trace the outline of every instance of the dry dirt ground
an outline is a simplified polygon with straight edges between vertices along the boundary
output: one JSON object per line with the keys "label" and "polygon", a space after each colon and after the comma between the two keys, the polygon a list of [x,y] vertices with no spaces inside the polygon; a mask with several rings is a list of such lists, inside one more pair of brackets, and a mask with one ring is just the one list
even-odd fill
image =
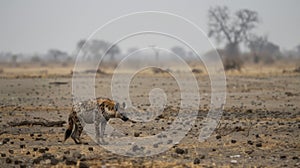
{"label": "dry dirt ground", "polygon": [[[82,136],[83,144],[77,145],[70,139],[63,144],[64,133],[68,115],[71,109],[72,99],[71,91],[72,89],[71,76],[57,76],[53,75],[48,77],[41,76],[31,77],[2,77],[0,82],[0,167],[98,167],[102,166],[111,167],[229,167],[233,166],[240,167],[300,167],[300,73],[272,73],[249,75],[244,73],[227,75],[227,99],[223,115],[219,125],[212,135],[203,142],[198,142],[198,136],[209,107],[210,97],[210,84],[207,76],[196,74],[199,85],[201,100],[197,121],[183,140],[168,150],[158,155],[140,158],[121,156],[110,152],[99,146],[86,134]],[[166,128],[172,122],[178,111],[180,102],[180,92],[175,80],[170,75],[138,74],[133,80],[130,87],[130,96],[134,105],[141,109],[146,109],[149,105],[148,94],[150,90],[157,87],[164,90],[168,99],[168,105],[161,116],[148,123],[125,123],[117,119],[110,121],[111,125],[124,132],[129,136],[135,136],[144,137],[158,133]],[[110,86],[111,75],[99,75],[96,80],[96,96],[111,97]],[[54,121],[64,122],[53,126],[31,124],[22,126],[13,125],[23,121],[39,121],[43,122]]]}

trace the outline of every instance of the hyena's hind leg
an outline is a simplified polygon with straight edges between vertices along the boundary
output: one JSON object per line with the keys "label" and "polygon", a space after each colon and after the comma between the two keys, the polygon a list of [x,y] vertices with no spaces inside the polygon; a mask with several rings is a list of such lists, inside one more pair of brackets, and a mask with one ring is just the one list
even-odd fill
{"label": "hyena's hind leg", "polygon": [[101,124],[100,137],[103,144],[107,144],[104,140],[104,135],[107,122],[105,118],[103,117],[102,117],[100,122]]}
{"label": "hyena's hind leg", "polygon": [[76,144],[80,144],[81,142],[80,137],[83,130],[83,126],[81,121],[80,123],[80,119],[77,117],[76,116],[75,123],[75,128],[71,136],[71,137],[74,141]]}

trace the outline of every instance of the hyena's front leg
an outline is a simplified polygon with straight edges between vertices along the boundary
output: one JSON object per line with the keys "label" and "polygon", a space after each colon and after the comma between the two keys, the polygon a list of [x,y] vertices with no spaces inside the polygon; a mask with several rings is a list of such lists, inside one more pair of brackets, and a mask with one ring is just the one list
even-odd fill
{"label": "hyena's front leg", "polygon": [[[105,144],[104,138],[104,134],[107,120],[105,119],[103,115],[105,112],[104,104],[103,103],[98,106],[98,110],[96,114],[95,115],[95,119],[97,122],[95,124],[96,134],[97,142],[103,144]],[[99,125],[101,122],[101,130],[99,129]],[[102,142],[99,141],[99,135],[100,137]]]}
{"label": "hyena's front leg", "polygon": [[95,127],[96,137],[97,143],[100,143],[99,139],[100,135],[100,128],[99,127],[101,119],[99,114],[97,112],[95,115],[95,119],[94,123]]}
{"label": "hyena's front leg", "polygon": [[107,122],[103,117],[101,120],[101,127],[100,136],[102,143],[103,144],[107,144],[104,140],[105,127],[106,127]]}

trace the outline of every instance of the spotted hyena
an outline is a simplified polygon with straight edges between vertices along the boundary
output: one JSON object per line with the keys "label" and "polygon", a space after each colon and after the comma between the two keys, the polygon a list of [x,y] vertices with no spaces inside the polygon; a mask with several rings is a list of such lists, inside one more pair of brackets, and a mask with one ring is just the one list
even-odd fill
{"label": "spotted hyena", "polygon": [[[112,118],[119,118],[123,120],[123,121],[127,121],[128,119],[125,115],[118,111],[120,107],[119,103],[107,98],[103,98],[99,98],[93,99],[74,104],[72,107],[72,111],[71,112],[68,119],[68,127],[65,133],[65,141],[71,136],[75,143],[77,144],[81,143],[80,138],[83,128],[85,124],[94,124],[96,133],[96,138],[98,143],[105,143],[103,138],[107,122]],[[125,103],[123,103],[123,107],[121,108],[125,108]],[[100,131],[99,126],[101,126],[101,130]],[[100,140],[101,137],[101,142]]]}

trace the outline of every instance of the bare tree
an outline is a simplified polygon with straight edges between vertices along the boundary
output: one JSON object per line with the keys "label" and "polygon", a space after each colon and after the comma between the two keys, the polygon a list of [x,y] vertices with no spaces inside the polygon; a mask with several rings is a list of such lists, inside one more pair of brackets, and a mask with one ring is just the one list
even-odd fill
{"label": "bare tree", "polygon": [[258,63],[260,60],[260,54],[263,50],[264,46],[266,46],[268,42],[268,37],[266,36],[256,36],[254,35],[250,37],[248,41],[248,47],[253,55],[253,59],[254,63]]}
{"label": "bare tree", "polygon": [[185,58],[186,56],[186,52],[184,48],[179,46],[174,46],[176,47],[172,47],[171,50],[173,52],[182,58]]}
{"label": "bare tree", "polygon": [[76,47],[78,51],[82,49],[82,48],[86,42],[87,41],[83,39],[79,41],[78,42]]}
{"label": "bare tree", "polygon": [[225,6],[222,7],[220,6],[209,9],[208,13],[209,21],[209,31],[208,36],[215,38],[219,42],[226,41],[226,45],[225,49],[226,53],[226,61],[230,64],[227,68],[225,62],[225,68],[232,69],[240,69],[241,64],[239,58],[239,44],[247,41],[251,30],[257,26],[258,20],[258,16],[257,12],[246,9],[242,9],[237,11],[233,16],[230,13],[229,9]]}
{"label": "bare tree", "polygon": [[110,56],[110,61],[114,62],[115,60],[115,55],[119,54],[120,52],[120,50],[119,45],[118,47],[115,43],[112,47],[111,45],[111,49],[110,47],[109,50],[108,49],[107,54],[111,55]]}
{"label": "bare tree", "polygon": [[94,58],[98,57],[102,54],[104,54],[104,53],[108,48],[108,43],[102,40],[93,40],[88,43],[88,48],[90,52]]}
{"label": "bare tree", "polygon": [[113,45],[109,42],[103,40],[93,39],[88,41],[84,40],[80,40],[77,44],[77,50],[83,52],[84,56],[85,54],[85,59],[91,61],[95,60],[104,54],[106,54],[110,56],[110,61],[115,61],[115,56],[121,52],[119,46],[115,45]]}
{"label": "bare tree", "polygon": [[11,61],[13,65],[13,66],[17,66],[17,61],[19,56],[16,54],[14,54],[13,56],[12,54]]}
{"label": "bare tree", "polygon": [[93,39],[93,40],[86,41],[84,40],[80,40],[77,44],[77,49],[82,51],[81,52],[84,54],[84,59],[90,61],[92,61],[96,59],[96,58],[101,56],[108,48],[108,43],[102,40]]}
{"label": "bare tree", "polygon": [[159,62],[159,49],[155,47],[157,46],[154,45],[149,46],[152,48],[155,54],[155,61],[158,62]]}
{"label": "bare tree", "polygon": [[297,47],[296,45],[296,50],[298,58],[300,55],[300,45],[298,45]]}
{"label": "bare tree", "polygon": [[68,55],[66,52],[61,51],[57,49],[49,49],[48,52],[48,56],[51,57],[49,58],[54,60],[54,62],[58,62],[60,60],[61,62],[61,59],[64,59],[69,56]]}
{"label": "bare tree", "polygon": [[17,55],[13,55],[11,61],[12,59],[12,63],[16,63],[17,61],[18,56]]}
{"label": "bare tree", "polygon": [[279,46],[273,43],[268,40],[267,36],[254,36],[254,35],[250,37],[248,41],[248,46],[254,57],[254,62],[257,63],[261,60],[265,61],[263,62],[266,63],[273,63],[275,59],[276,59],[280,58],[282,54],[281,54]]}
{"label": "bare tree", "polygon": [[31,57],[31,62],[36,63],[38,63],[42,61],[40,57],[37,55],[35,55]]}

